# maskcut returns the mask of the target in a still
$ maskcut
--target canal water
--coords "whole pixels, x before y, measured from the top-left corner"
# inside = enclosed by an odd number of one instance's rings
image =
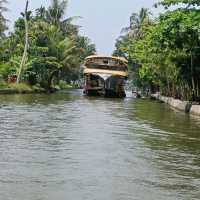
[[[125,99],[108,99],[83,96],[81,91],[77,90],[48,95],[44,94],[26,95],[8,95],[0,96],[0,200],[7,200],[134,200],[200,200],[200,119],[172,110],[166,105],[153,101],[136,99],[129,97]]]

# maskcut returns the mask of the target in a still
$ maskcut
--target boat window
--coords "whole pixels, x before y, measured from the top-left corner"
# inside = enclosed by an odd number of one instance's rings
[[[122,66],[110,65],[106,64],[108,65],[104,64],[91,64],[86,67],[90,68],[99,69],[109,70],[113,70],[116,71],[114,70],[119,71],[127,71],[127,67],[126,66]]]
[[[104,65],[105,64],[109,64],[108,60],[103,60]]]

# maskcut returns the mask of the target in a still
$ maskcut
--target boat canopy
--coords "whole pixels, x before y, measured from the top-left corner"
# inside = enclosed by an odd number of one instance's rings
[[[129,64],[128,63],[128,62],[125,58],[121,57],[109,56],[97,55],[94,55],[86,57],[85,61],[85,65],[86,64],[92,60],[97,59],[104,59],[113,60],[121,62],[125,65]]]
[[[128,72],[124,71],[107,70],[98,69],[86,68],[85,68],[83,73],[85,74],[83,75],[94,74],[92,75],[97,75],[103,78],[104,80],[112,76],[119,76],[127,78],[128,76]],[[105,77],[107,78],[104,78]]]
[[[120,76],[126,78],[128,77],[128,71],[127,67],[128,61],[124,58],[120,57],[106,56],[97,55],[93,55],[88,57],[85,59],[84,68],[84,72],[83,70],[84,75],[91,75],[89,74],[97,75],[105,80],[112,76]]]

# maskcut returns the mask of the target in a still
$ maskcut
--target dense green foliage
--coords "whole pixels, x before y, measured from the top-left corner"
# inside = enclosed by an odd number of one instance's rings
[[[80,66],[85,57],[95,52],[95,47],[88,38],[80,35],[78,26],[73,24],[72,21],[78,17],[64,18],[68,2],[65,0],[52,0],[50,7],[47,9],[44,7],[37,8],[35,12],[29,11],[27,13],[28,27],[29,27],[28,34],[28,53],[22,75],[22,81],[32,85],[39,84],[42,88],[50,89],[61,80],[68,82],[77,80],[79,77]],[[21,17],[15,21],[14,31],[7,36],[0,36],[0,72],[2,79],[7,80],[8,76],[16,74],[17,76],[24,49],[25,28],[24,13],[21,13]],[[5,32],[4,24],[5,20],[0,19],[0,31]],[[0,10],[0,16],[2,16],[3,11]],[[1,1],[0,0],[0,7],[1,9]]]
[[[130,70],[132,74],[135,86],[148,90],[152,92],[159,91],[165,95],[188,100],[194,100],[198,101],[200,98],[200,60],[198,59],[200,52],[200,18],[199,1],[193,0],[163,0],[155,6],[162,5],[167,10],[156,19],[150,17],[148,10],[142,9],[139,14],[133,14],[131,18],[131,24],[137,24],[137,26],[131,26],[127,33],[119,38],[116,43],[116,49],[114,53],[115,55],[126,56],[130,63]],[[176,9],[170,9],[170,7],[176,5]],[[142,12],[146,12],[146,14],[142,14]]]
[[[3,12],[7,11],[6,7],[4,7],[4,4],[8,1],[4,0],[0,0],[0,36],[3,36],[3,34],[7,27],[6,26],[6,20],[4,16],[3,17]]]

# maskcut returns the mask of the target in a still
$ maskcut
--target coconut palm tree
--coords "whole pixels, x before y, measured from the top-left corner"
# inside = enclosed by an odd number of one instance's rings
[[[68,6],[68,0],[51,0],[51,4],[49,8],[47,9],[46,16],[48,22],[58,27],[65,32],[69,32],[69,30],[73,32],[73,33],[77,33],[77,31],[79,27],[75,25],[72,24],[72,21],[78,18],[80,18],[79,16],[71,17],[64,19],[65,14]]]
[[[51,23],[57,26],[59,26],[62,22],[68,5],[68,0],[61,0],[63,1],[57,0],[51,0],[51,4],[47,11],[47,20]]]
[[[36,18],[39,19],[45,20],[46,16],[46,8],[42,6],[40,8],[36,9]]]
[[[3,17],[3,12],[7,11],[7,8],[5,7],[4,6],[5,3],[7,3],[7,0],[0,0],[0,36],[2,36],[4,31],[5,31],[7,27],[6,26],[6,20],[4,16]]]
[[[29,32],[28,28],[29,30],[28,23],[28,17],[27,19],[28,14],[28,10],[29,0],[26,0],[26,5],[24,15],[25,31],[25,43],[24,50],[20,66],[17,78],[17,83],[19,83],[21,81],[22,71],[26,63],[28,48],[28,30]]]
[[[121,32],[124,33],[128,33],[128,35],[132,37],[137,38],[140,36],[140,32],[141,28],[144,23],[150,23],[150,16],[153,14],[149,11],[150,10],[146,8],[142,8],[139,13],[133,13],[130,18],[130,23],[129,27],[127,27],[123,28]]]

